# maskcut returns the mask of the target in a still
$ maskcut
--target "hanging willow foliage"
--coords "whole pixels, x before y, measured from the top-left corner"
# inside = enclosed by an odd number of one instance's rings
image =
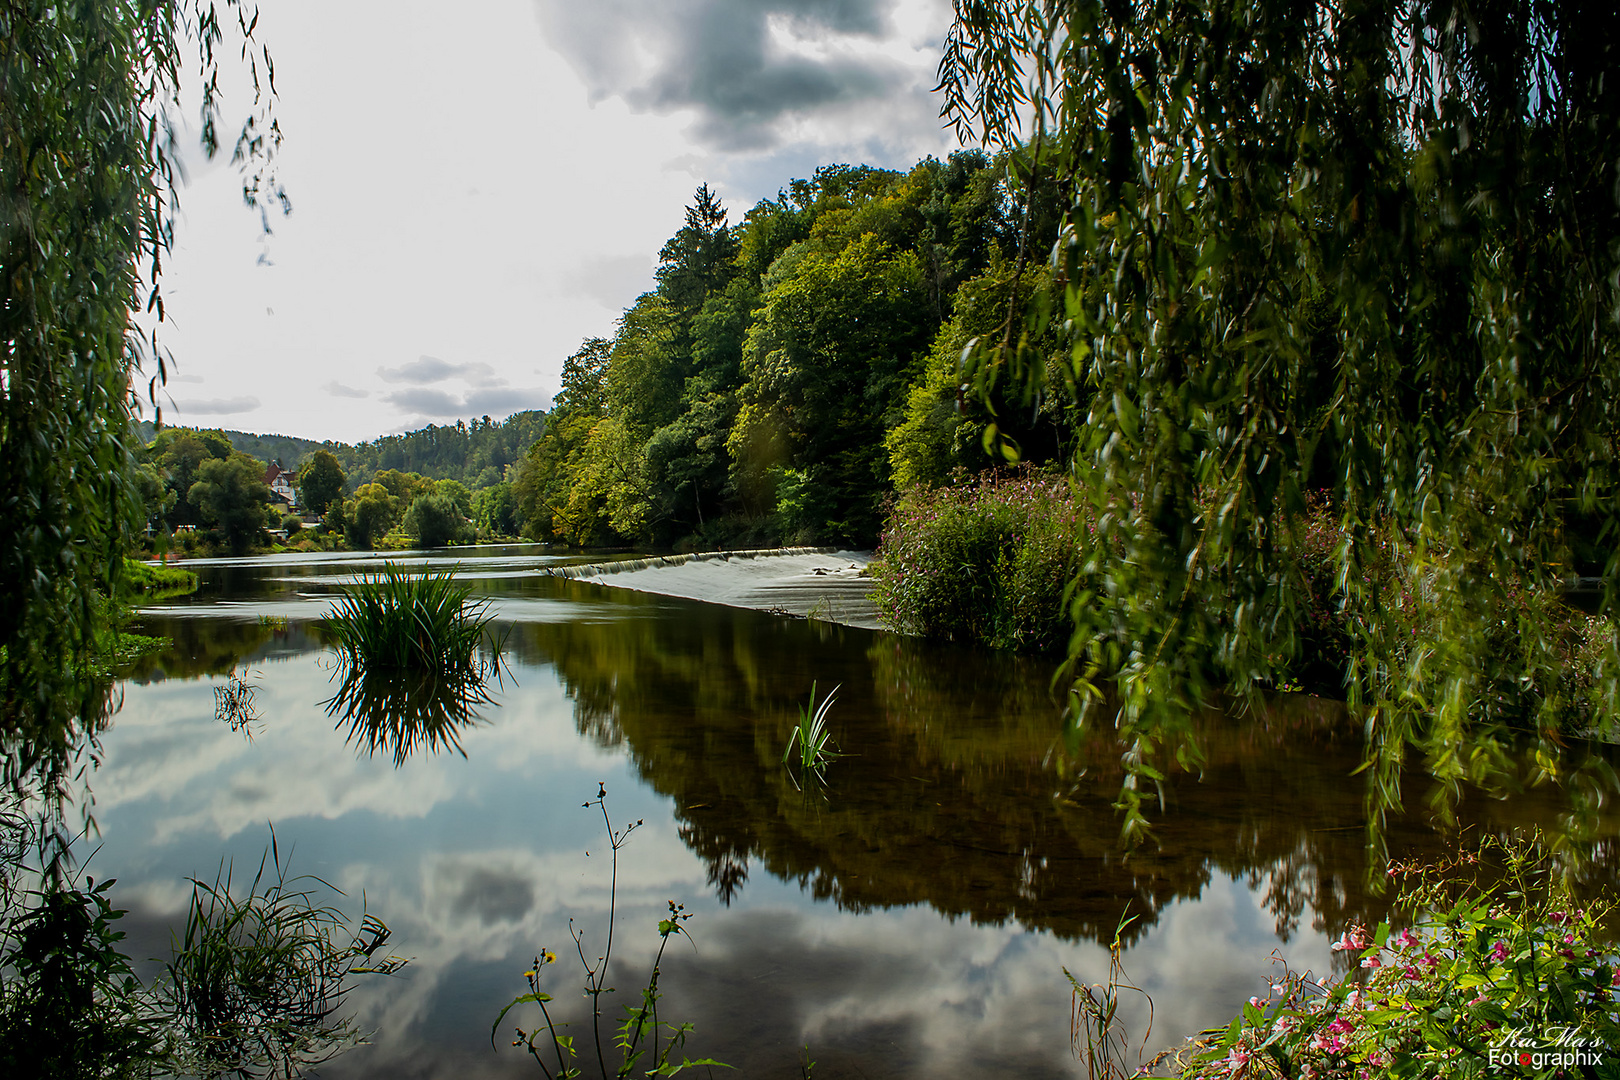
[[[1331,597],[1349,631],[1345,694],[1367,724],[1373,818],[1399,803],[1402,757],[1415,750],[1443,790],[1521,775],[1525,738],[1543,774],[1567,771],[1559,733],[1616,727],[1616,455],[1620,426],[1620,58],[1612,3],[1567,0],[959,0],[940,73],[946,115],[964,135],[1016,152],[1024,174],[1065,186],[1070,208],[1052,260],[1060,285],[1035,303],[1023,334],[981,344],[966,359],[979,384],[1071,385],[1086,418],[1072,474],[1099,523],[1093,556],[1074,587],[1075,651],[1085,683],[1113,682],[1089,700],[1123,735],[1134,776],[1122,797],[1127,833],[1144,828],[1143,796],[1170,753],[1197,765],[1185,720],[1190,710],[1273,681],[1301,656],[1310,590],[1301,541],[1309,500],[1324,501],[1339,522]],[[1574,542],[1589,545],[1603,586],[1595,670],[1579,703],[1571,686],[1569,620],[1552,598],[1576,569]],[[1071,352],[1043,359],[1019,344],[1055,320],[1070,332]]]
[[[153,396],[167,373],[154,328],[140,333],[136,313],[146,312],[150,329],[162,321],[161,271],[170,244],[177,191],[175,165],[181,63],[194,45],[199,68],[202,145],[210,156],[218,149],[218,49],[230,29],[259,95],[232,153],[246,167],[245,199],[282,198],[266,168],[281,135],[268,110],[274,91],[269,56],[253,44],[257,13],[234,0],[224,3],[228,23],[208,0],[0,0],[0,728],[12,782],[93,722],[106,694],[84,675],[104,627],[99,625],[137,520],[127,443],[142,360],[148,360],[146,392]]]

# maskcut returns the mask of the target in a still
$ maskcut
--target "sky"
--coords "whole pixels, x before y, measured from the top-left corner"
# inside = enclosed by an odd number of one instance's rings
[[[263,215],[242,205],[240,176],[226,158],[188,154],[175,240],[163,277],[166,316],[159,338],[173,360],[157,400],[165,423],[354,442],[421,427],[548,406],[564,359],[588,337],[612,335],[619,314],[652,284],[657,251],[676,230],[700,182],[718,190],[735,223],[750,207],[821,165],[840,161],[898,168],[955,149],[931,90],[950,13],[949,0],[481,0],[451,7],[422,0],[264,0],[257,35],[273,56],[282,144],[277,167],[293,211]],[[227,88],[226,116],[243,116],[252,98],[243,77]]]

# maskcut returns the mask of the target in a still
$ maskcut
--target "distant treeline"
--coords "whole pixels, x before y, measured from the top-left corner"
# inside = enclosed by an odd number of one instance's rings
[[[1055,192],[1029,192],[1000,161],[971,150],[895,172],[860,166],[829,166],[757,205],[735,226],[707,186],[700,188],[683,227],[661,250],[656,287],[624,312],[613,339],[591,339],[566,362],[548,426],[514,474],[514,498],[527,536],[573,543],[703,547],[780,542],[874,543],[889,499],[898,488],[945,482],[958,469],[975,471],[993,463],[986,446],[1037,461],[1056,455],[1060,430],[1053,394],[1012,401],[965,391],[958,357],[976,336],[1021,338],[1022,303],[1046,277],[1044,254],[1055,241]],[[1012,351],[1026,363],[1050,350],[1039,340]]]
[[[327,450],[338,460],[352,488],[368,481],[379,471],[413,472],[436,480],[453,479],[476,491],[503,481],[507,467],[520,460],[545,429],[545,413],[525,410],[498,422],[487,415],[469,422],[459,421],[452,425],[432,425],[403,434],[384,436],[355,445],[331,441],[318,441],[277,434],[263,435],[231,430],[220,430],[234,449],[265,463],[279,462],[284,469],[294,470],[319,450]],[[139,424],[139,442],[149,446],[156,434],[149,421]]]

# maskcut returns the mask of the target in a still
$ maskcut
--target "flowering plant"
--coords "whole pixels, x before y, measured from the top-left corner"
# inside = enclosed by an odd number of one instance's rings
[[[1209,1032],[1192,1047],[1184,1078],[1297,1077],[1303,1080],[1386,1077],[1553,1076],[1557,1075],[1620,1076],[1620,960],[1602,934],[1602,922],[1615,906],[1607,900],[1581,904],[1563,880],[1554,880],[1541,842],[1491,838],[1439,865],[1395,864],[1389,874],[1404,884],[1395,906],[1412,924],[1396,931],[1386,922],[1371,931],[1354,923],[1332,947],[1353,963],[1348,974],[1335,982],[1283,968],[1267,999],[1253,997],[1227,1027]]]

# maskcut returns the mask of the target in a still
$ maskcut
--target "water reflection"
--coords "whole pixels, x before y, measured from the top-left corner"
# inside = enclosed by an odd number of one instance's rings
[[[334,667],[334,677],[342,677],[337,693],[319,703],[330,717],[338,717],[338,727],[348,726],[346,741],[366,756],[391,755],[397,769],[418,752],[431,756],[450,750],[467,757],[462,744],[462,731],[487,722],[482,710],[495,702],[487,684],[504,679],[497,654],[477,658],[471,668],[451,674],[368,669],[343,660]]]
[[[672,1014],[698,1024],[692,1052],[732,1062],[743,1076],[795,1076],[798,1047],[810,1041],[818,1077],[1071,1076],[1065,965],[1089,982],[1106,974],[1108,942],[1123,910],[1140,916],[1128,939],[1127,970],[1153,993],[1165,1042],[1227,1018],[1260,984],[1270,950],[1325,972],[1344,920],[1381,916],[1384,900],[1369,890],[1359,732],[1326,703],[1289,697],[1259,716],[1204,718],[1204,773],[1170,775],[1153,845],[1127,854],[1118,847],[1118,750],[1104,734],[1066,739],[1048,664],[532,575],[519,557],[462,567],[511,630],[502,659],[522,684],[489,683],[459,703],[403,688],[351,686],[322,641],[331,585],[357,569],[353,561],[255,568],[249,596],[215,592],[152,612],[147,628],[176,642],[131,680],[94,782],[105,839],[98,871],[119,878],[133,955],[160,955],[185,904],[184,880],[225,858],[257,859],[267,818],[312,872],[384,915],[415,962],[407,974],[357,991],[360,1024],[378,1029],[376,1044],[322,1070],[337,1077],[532,1075],[532,1062],[490,1049],[489,1023],[516,992],[535,948],[565,942],[570,916],[600,932],[609,901],[596,829],[579,806],[606,779],[618,817],[645,818],[616,884],[626,964],[641,970],[666,899],[687,901],[697,948],[669,961],[665,985]],[[1586,880],[1612,880],[1620,860],[1615,809],[1599,787],[1580,819],[1553,785],[1498,799],[1468,793],[1460,819],[1492,830],[1539,823],[1584,851]],[[827,767],[825,792],[798,791],[780,756],[812,683],[843,686],[828,721],[843,756]],[[1410,812],[1390,822],[1389,847],[1402,856],[1440,853],[1450,832],[1423,808],[1424,777],[1409,773]],[[213,719],[213,692],[232,670],[251,670],[263,725],[251,744]]]
[[[1201,773],[1169,776],[1153,842],[1136,851],[1122,851],[1114,802],[1123,777],[1117,744],[1103,731],[1078,739],[1066,733],[1050,665],[1026,658],[980,653],[838,627],[818,635],[812,627],[744,614],[719,618],[696,608],[678,620],[643,619],[604,625],[525,625],[514,636],[515,647],[555,667],[574,701],[577,730],[602,746],[622,746],[651,787],[672,797],[681,839],[705,861],[709,886],[724,905],[736,901],[755,866],[855,913],[925,903],[948,917],[1050,930],[1061,937],[1107,943],[1124,911],[1140,916],[1126,934],[1127,944],[1143,936],[1169,903],[1197,898],[1217,874],[1241,878],[1257,891],[1283,942],[1306,926],[1323,933],[1355,918],[1374,923],[1386,913],[1377,858],[1368,854],[1364,786],[1352,776],[1360,762],[1360,733],[1337,704],[1302,695],[1280,698],[1258,716],[1207,715],[1196,732],[1206,752]],[[1496,830],[1534,822],[1558,832],[1579,877],[1612,881],[1615,853],[1598,839],[1616,832],[1613,802],[1597,787],[1580,815],[1569,814],[1565,793],[1548,786],[1505,800],[1470,792],[1458,809],[1461,824]],[[813,680],[845,684],[830,724],[844,756],[826,768],[826,789],[808,798],[780,759],[796,714]],[[1382,840],[1403,856],[1438,856],[1456,832],[1418,808],[1389,821]],[[1415,768],[1406,777],[1408,791],[1422,791],[1427,779]]]

